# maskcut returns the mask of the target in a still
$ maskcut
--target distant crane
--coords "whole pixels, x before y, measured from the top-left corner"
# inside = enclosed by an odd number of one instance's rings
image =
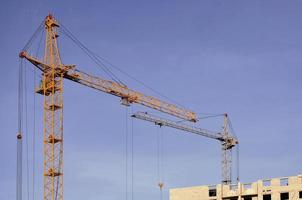
[[[40,70],[41,70],[43,77],[37,93],[44,95],[44,143],[44,200],[63,200],[63,111],[63,80],[64,78],[103,92],[122,98],[121,99],[122,104],[128,106],[132,103],[136,103],[168,114],[187,121],[196,122],[197,118],[195,113],[191,111],[150,96],[145,95],[139,92],[130,89],[126,86],[122,84],[91,75],[76,69],[75,65],[66,65],[62,64],[57,41],[58,35],[57,29],[60,25],[51,14],[45,18],[44,25],[46,32],[46,39],[44,55],[44,59],[40,60],[30,55],[25,49],[19,54],[20,58],[25,58]],[[17,198],[21,199],[20,191],[21,185],[17,190]],[[19,141],[22,137],[20,132],[18,136]],[[20,180],[22,176],[19,172],[19,176]]]
[[[221,142],[222,154],[221,166],[222,178],[222,184],[231,184],[232,178],[232,150],[238,143],[238,139],[230,134],[229,130],[228,121],[228,115],[224,113],[224,119],[223,130],[218,133],[203,129],[185,124],[178,123],[170,120],[161,118],[153,115],[151,115],[145,112],[137,112],[132,115],[132,117],[143,120],[155,123],[157,125],[161,126],[165,126],[200,135],[208,138],[215,139]]]

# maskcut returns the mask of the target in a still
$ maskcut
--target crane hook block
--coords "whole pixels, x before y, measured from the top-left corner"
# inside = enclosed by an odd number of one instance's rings
[[[164,185],[164,183],[160,182],[159,181],[158,185],[161,191],[163,189]]]

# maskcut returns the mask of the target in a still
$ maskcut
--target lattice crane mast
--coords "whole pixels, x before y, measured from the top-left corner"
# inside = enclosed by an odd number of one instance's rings
[[[231,174],[232,170],[232,150],[238,143],[237,138],[230,134],[228,122],[228,115],[224,113],[224,119],[223,130],[220,132],[215,132],[200,128],[179,123],[166,119],[161,118],[153,115],[151,115],[145,112],[137,112],[132,115],[132,117],[143,120],[155,123],[156,125],[169,127],[192,133],[203,136],[208,138],[215,139],[221,142],[222,156],[221,164],[222,184],[231,184],[232,178]]]
[[[42,83],[37,91],[44,96],[44,129],[43,127],[44,136],[44,200],[63,200],[63,111],[63,79],[67,79],[106,93],[120,97],[123,105],[129,105],[133,103],[139,104],[168,114],[188,121],[196,122],[197,118],[195,113],[189,110],[187,110],[153,97],[145,95],[141,93],[130,89],[124,85],[98,77],[86,73],[76,69],[75,65],[64,65],[61,60],[57,40],[58,35],[57,28],[60,27],[59,23],[54,19],[52,15],[48,15],[45,20],[46,39],[44,55],[44,59],[40,60],[30,55],[26,51],[22,51],[19,55],[21,58],[25,58],[40,70],[42,71]]]

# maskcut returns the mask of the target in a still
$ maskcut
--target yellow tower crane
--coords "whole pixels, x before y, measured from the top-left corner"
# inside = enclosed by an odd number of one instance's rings
[[[19,56],[26,59],[39,69],[41,70],[43,76],[41,85],[37,92],[44,95],[44,162],[44,200],[63,200],[63,111],[63,79],[67,79],[95,89],[121,98],[122,105],[129,105],[132,103],[136,103],[168,114],[188,121],[195,122],[197,121],[196,114],[193,112],[150,96],[145,95],[139,92],[130,89],[126,86],[122,84],[91,75],[76,69],[75,65],[64,65],[61,60],[57,40],[58,34],[57,29],[60,25],[51,14],[45,18],[44,25],[46,32],[46,39],[44,55],[44,59],[40,60],[30,55],[28,52],[24,51],[20,52]]]
[[[223,128],[221,132],[215,132],[188,125],[162,118],[157,116],[151,115],[146,112],[137,112],[132,115],[132,117],[143,120],[151,122],[161,127],[164,126],[184,131],[220,141],[221,143],[221,168],[222,184],[228,185],[232,183],[232,150],[235,146],[239,144],[238,139],[233,135],[232,135],[230,131],[228,115],[224,113],[224,117]],[[237,174],[237,181],[239,181],[239,174]],[[161,183],[160,187],[161,189],[163,185]],[[238,163],[238,157],[237,160]]]

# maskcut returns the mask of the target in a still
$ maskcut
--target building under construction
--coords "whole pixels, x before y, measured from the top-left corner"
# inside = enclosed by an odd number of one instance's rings
[[[19,90],[19,111],[17,141],[18,141],[17,168],[17,200],[21,200],[22,192],[22,131],[22,96],[23,80],[24,60],[28,61],[35,67],[41,71],[41,80],[40,84],[36,89],[36,93],[43,95],[44,99],[44,109],[43,118],[44,132],[43,149],[44,160],[43,164],[44,170],[44,192],[43,196],[45,200],[63,200],[63,134],[63,83],[65,79],[78,83],[81,85],[121,98],[121,104],[128,107],[133,104],[138,104],[174,118],[173,120],[166,119],[150,115],[146,112],[142,112],[132,113],[132,117],[151,122],[158,126],[165,126],[213,139],[221,143],[222,157],[221,165],[222,173],[222,184],[227,185],[232,183],[231,169],[232,165],[232,149],[239,143],[237,138],[232,134],[232,130],[229,119],[227,114],[221,114],[224,118],[223,129],[219,132],[208,131],[190,124],[197,122],[199,118],[195,112],[182,107],[142,93],[129,88],[106,67],[104,68],[104,59],[98,56],[86,47],[66,28],[60,24],[50,13],[40,25],[32,37],[19,54],[20,59]],[[107,80],[85,72],[78,69],[77,65],[63,64],[58,46],[59,28],[69,38],[89,57],[100,67],[106,71],[111,80]],[[37,36],[45,31],[45,47],[43,60],[30,54],[30,47]],[[161,192],[165,185],[160,178],[158,185]],[[187,123],[180,123],[179,120],[181,120]]]
[[[200,186],[183,188],[171,189],[170,192],[170,200],[236,200],[240,199],[245,200],[295,200],[302,199],[302,175],[298,175],[296,176],[267,179],[259,180],[255,182],[249,183],[241,183],[229,185],[225,185],[221,184],[210,186]]]
[[[17,160],[17,200],[22,200],[22,137],[23,133],[22,126],[22,111],[23,99],[22,95],[24,62],[26,61],[32,64],[36,68],[40,70],[41,76],[41,81],[35,92],[43,96],[43,160],[43,200],[63,200],[63,174],[63,154],[63,110],[64,106],[63,101],[63,82],[67,80],[77,83],[82,86],[94,89],[97,92],[102,92],[120,98],[121,104],[127,107],[137,104],[143,107],[161,114],[169,115],[169,119],[156,116],[147,112],[141,112],[131,113],[131,117],[150,122],[160,127],[164,126],[195,134],[218,141],[221,145],[221,184],[213,186],[204,186],[187,188],[173,189],[170,192],[170,200],[205,200],[210,199],[214,200],[223,199],[265,200],[274,199],[274,200],[297,199],[302,198],[302,176],[298,176],[282,178],[277,178],[269,180],[260,180],[254,183],[244,184],[239,183],[239,169],[238,172],[235,186],[232,174],[232,150],[238,147],[239,139],[235,136],[227,113],[221,114],[223,118],[222,130],[218,131],[210,131],[196,126],[196,122],[200,119],[195,112],[178,105],[164,101],[158,98],[131,89],[112,73],[104,64],[105,60],[94,53],[81,43],[69,30],[56,20],[50,13],[40,25],[33,36],[19,54],[20,59],[19,90],[19,111],[17,141],[18,141]],[[89,74],[83,71],[77,66],[73,64],[64,64],[61,58],[58,42],[59,33],[65,34],[70,39],[97,65],[102,68],[111,80],[104,79],[93,74]],[[36,39],[39,34],[43,35],[43,31],[45,31],[45,36],[44,57],[40,58],[31,54],[30,48],[32,41]],[[164,186],[162,179],[158,177],[158,186],[161,193]],[[158,166],[163,163],[159,163],[163,155],[158,153]],[[239,155],[237,152],[237,164]],[[59,28],[62,32],[57,32]],[[160,151],[158,142],[158,152]],[[160,168],[157,173],[160,174]]]

